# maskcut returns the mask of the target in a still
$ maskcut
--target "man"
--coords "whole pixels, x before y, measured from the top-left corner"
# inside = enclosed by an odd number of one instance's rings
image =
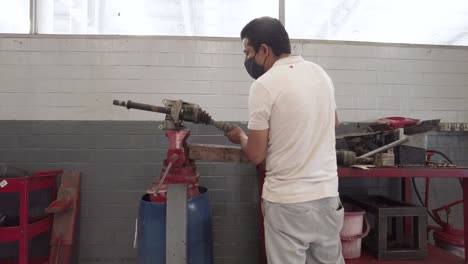
[[[248,105],[249,111],[248,135],[238,126],[225,134],[233,143],[240,144],[243,151],[250,161],[256,164],[266,161],[266,175],[262,197],[267,258],[269,264],[343,264],[339,234],[343,224],[343,208],[339,199],[335,143],[336,108],[332,81],[322,68],[297,56],[290,56],[291,50],[288,34],[279,20],[268,17],[253,19],[244,27],[241,33],[244,49],[246,71],[256,80],[251,86]]]

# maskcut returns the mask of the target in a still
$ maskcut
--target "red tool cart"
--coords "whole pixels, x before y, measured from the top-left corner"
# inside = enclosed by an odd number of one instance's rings
[[[43,263],[48,259],[33,259],[29,260],[28,242],[31,238],[43,233],[51,231],[53,219],[53,215],[47,215],[43,218],[29,224],[29,206],[30,202],[29,195],[31,191],[43,189],[51,189],[51,200],[55,200],[56,188],[56,177],[64,171],[59,170],[57,171],[47,171],[34,173],[30,176],[23,177],[5,178],[0,178],[0,193],[12,192],[19,193],[20,200],[19,217],[19,225],[11,227],[0,227],[0,243],[19,241],[19,260],[12,260],[8,263],[18,263],[22,264],[35,263]]]
[[[3,264],[33,264],[56,263],[71,263],[71,247],[74,236],[79,197],[79,172],[73,171],[66,173],[62,170],[55,170],[53,171],[44,171],[32,173],[31,175],[10,177],[6,176],[0,177],[0,194],[5,193],[19,193],[19,225],[0,227],[0,244],[11,242],[19,242],[19,247],[18,258],[9,260],[3,259],[0,262]],[[43,216],[30,218],[30,191],[45,190],[50,188],[50,201],[54,201],[45,209]],[[46,232],[51,232],[51,256],[36,258],[30,258],[29,253],[30,252],[29,243],[30,239]],[[61,185],[57,194],[57,176],[62,175],[61,180]],[[57,260],[57,256],[61,256],[59,262],[51,262]]]

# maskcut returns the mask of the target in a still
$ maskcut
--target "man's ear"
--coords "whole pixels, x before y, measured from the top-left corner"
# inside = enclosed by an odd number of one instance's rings
[[[269,47],[265,44],[261,44],[259,48],[259,52],[262,52],[264,56],[268,55],[269,49]]]

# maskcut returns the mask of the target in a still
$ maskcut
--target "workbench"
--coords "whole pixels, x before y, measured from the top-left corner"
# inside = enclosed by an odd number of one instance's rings
[[[412,190],[411,184],[412,178],[462,178],[464,205],[468,200],[468,168],[446,168],[424,167],[390,167],[386,168],[371,168],[367,169],[353,168],[338,168],[338,176],[341,178],[401,178],[401,200],[407,202],[412,202],[411,196]],[[347,260],[345,264],[424,264],[463,264],[464,260],[452,253],[430,245],[428,245],[428,257],[424,260],[378,261],[364,250],[361,258],[353,260]],[[190,158],[197,160],[223,161],[240,162],[248,162],[247,158],[243,155],[239,147],[201,144],[190,144]],[[259,239],[260,241],[259,264],[266,264],[266,260],[264,244],[263,221],[263,216],[261,210],[261,206],[259,203]],[[265,174],[265,170],[264,165],[257,165],[259,198],[261,196]],[[464,206],[464,237],[468,237],[468,206]],[[468,242],[465,245],[465,259],[468,259]],[[429,203],[426,199],[426,205]],[[258,202],[261,203],[261,198]]]
[[[398,178],[402,179],[402,201],[411,202],[411,178],[463,178],[463,196],[464,204],[468,203],[468,168],[448,168],[416,167],[412,168],[406,167],[404,168],[375,168],[365,169],[347,168],[338,168],[338,176],[341,178]],[[410,260],[388,261],[379,261],[369,255],[363,249],[363,254],[361,258],[354,260],[347,260],[345,264],[377,264],[381,263],[390,264],[447,264],[461,264],[465,263],[463,259],[449,252],[433,246],[428,246],[428,257],[424,260]],[[464,206],[463,210],[464,214],[465,238],[468,237],[468,206]],[[465,259],[468,259],[468,242],[465,245]]]
[[[402,179],[402,201],[411,202],[411,178],[463,178],[463,195],[464,205],[468,200],[468,168],[452,168],[414,167],[406,168],[371,168],[367,169],[349,168],[338,168],[338,176],[341,178],[398,178]],[[361,258],[352,260],[346,260],[346,264],[428,264],[462,264],[466,263],[463,259],[449,252],[430,245],[428,247],[428,257],[424,260],[416,260],[378,261],[363,250]],[[265,170],[263,166],[259,165],[257,169],[259,177],[259,190],[260,196],[265,175]],[[465,237],[468,237],[468,206],[464,206],[464,228]],[[263,218],[260,212],[260,244],[263,244]],[[266,263],[264,248],[260,247],[260,263]],[[465,245],[465,259],[468,259],[468,242]]]

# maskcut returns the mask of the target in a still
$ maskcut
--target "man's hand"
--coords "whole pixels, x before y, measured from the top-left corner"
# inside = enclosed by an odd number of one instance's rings
[[[233,143],[236,144],[240,144],[241,142],[241,138],[247,135],[245,133],[239,126],[233,125],[233,128],[224,135]]]
[[[231,142],[236,144],[240,144],[242,150],[249,160],[249,161],[253,163],[258,164],[264,161],[266,157],[269,129],[261,130],[249,130],[249,136],[239,127],[234,125],[230,131],[225,134]]]

